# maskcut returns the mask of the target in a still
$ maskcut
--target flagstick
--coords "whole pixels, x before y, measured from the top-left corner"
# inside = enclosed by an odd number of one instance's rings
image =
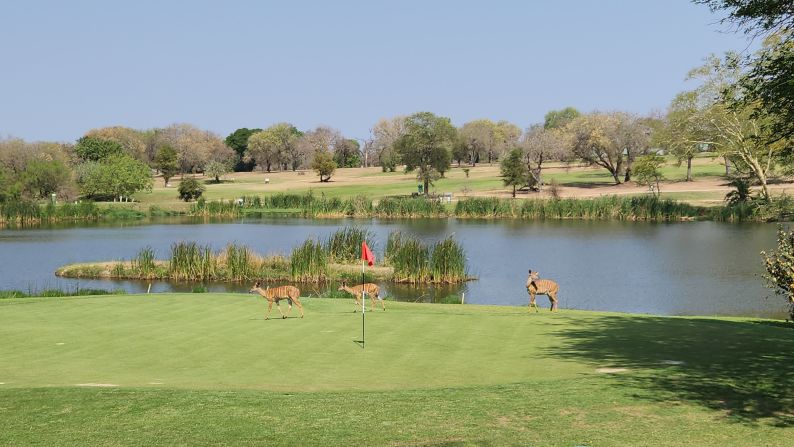
[[[365,312],[364,293],[364,283],[365,265],[365,261],[366,260],[362,259],[362,294],[361,298],[362,308],[362,349],[364,349],[365,340],[364,335],[365,328],[364,317]]]

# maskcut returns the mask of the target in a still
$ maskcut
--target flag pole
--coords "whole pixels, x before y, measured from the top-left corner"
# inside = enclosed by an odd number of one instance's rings
[[[364,349],[365,344],[365,340],[364,336],[365,332],[365,320],[364,313],[365,315],[364,292],[364,284],[365,264],[366,260],[362,259],[362,293],[361,297],[362,309],[362,349]]]

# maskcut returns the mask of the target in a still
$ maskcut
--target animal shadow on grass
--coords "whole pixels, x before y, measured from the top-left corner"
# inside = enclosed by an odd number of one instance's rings
[[[791,326],[692,318],[636,317],[605,316],[581,322],[578,328],[567,328],[556,333],[563,341],[562,347],[546,349],[547,356],[593,363],[594,367],[612,366],[629,368],[629,373],[613,376],[619,385],[648,390],[646,398],[657,401],[686,401],[723,412],[733,421],[750,424],[765,423],[780,427],[794,427],[794,330]],[[634,374],[631,369],[643,370]]]

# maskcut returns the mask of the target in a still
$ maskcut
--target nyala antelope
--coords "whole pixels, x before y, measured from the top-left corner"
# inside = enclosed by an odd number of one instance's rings
[[[546,279],[539,279],[538,272],[529,271],[529,277],[527,281],[527,290],[530,296],[529,309],[535,307],[537,313],[539,311],[536,301],[536,295],[545,295],[549,298],[551,305],[550,311],[555,311],[557,308],[557,294],[559,290],[559,286],[555,281]]]
[[[302,319],[304,316],[303,308],[299,299],[300,293],[299,289],[291,285],[277,287],[272,289],[268,286],[265,290],[261,289],[260,282],[257,281],[248,293],[257,293],[263,297],[268,301],[268,311],[266,317],[268,320],[274,301],[283,319],[286,319],[292,308],[293,301],[298,306]],[[279,303],[281,299],[287,299],[289,302],[289,307],[286,315],[281,311]]]
[[[349,287],[343,282],[342,285],[337,289],[340,291],[345,291],[353,295],[355,299],[355,307],[354,311],[355,313],[361,304],[362,288],[366,295],[368,295],[371,301],[371,310],[374,310],[375,303],[375,299],[379,300],[385,312],[385,305],[383,300],[379,296],[379,286],[373,283],[366,283],[362,285],[358,285],[353,287]]]

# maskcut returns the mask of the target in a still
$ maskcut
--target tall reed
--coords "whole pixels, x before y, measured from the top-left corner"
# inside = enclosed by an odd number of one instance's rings
[[[217,262],[216,257],[209,245],[205,246],[198,245],[196,242],[178,242],[171,245],[171,257],[169,263],[169,274],[171,278],[179,280],[210,280],[216,278],[217,274]]]
[[[137,255],[131,260],[131,270],[139,277],[148,279],[156,277],[156,272],[157,266],[155,262],[154,250],[148,246],[139,251]]]
[[[394,268],[393,278],[396,282],[417,283],[421,283],[430,282],[431,276],[429,265],[429,250],[417,237],[400,233],[391,233],[387,245],[387,251],[385,256],[388,262]]]
[[[369,248],[374,248],[374,234],[367,229],[356,226],[346,226],[339,229],[331,235],[326,243],[329,261],[339,263],[349,263],[358,261],[361,257],[361,247],[363,241],[368,241]]]
[[[465,253],[461,245],[455,241],[451,236],[434,244],[430,258],[430,270],[432,282],[441,283],[459,283],[467,280],[466,263]]]
[[[293,249],[291,256],[291,275],[293,280],[304,282],[325,282],[328,278],[328,256],[321,242],[312,239],[308,239],[300,246]]]
[[[218,259],[218,263],[223,266],[224,272],[223,277],[228,280],[238,281],[247,280],[252,280],[258,277],[261,270],[262,259],[257,256],[246,246],[231,243],[226,246],[224,251],[219,254]]]

